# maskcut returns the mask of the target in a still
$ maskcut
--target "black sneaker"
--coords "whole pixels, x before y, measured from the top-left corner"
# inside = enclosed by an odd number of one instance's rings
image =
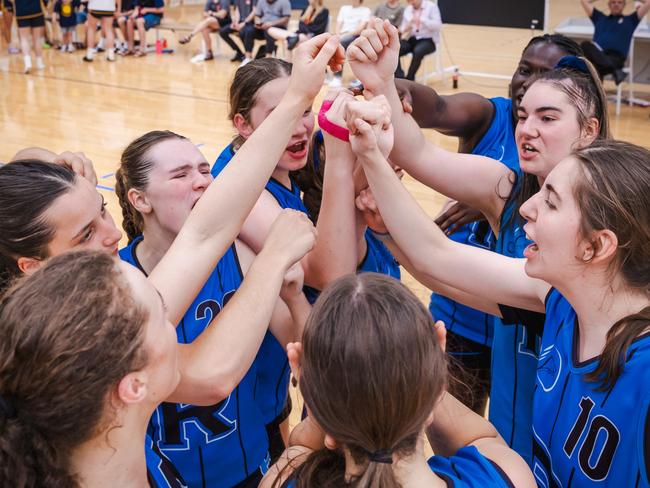
[[[297,45],[299,41],[299,37],[298,35],[294,35],[287,38],[287,49],[290,51],[294,49]]]
[[[243,61],[245,57],[243,53],[235,53],[233,57],[230,60],[230,62],[239,62]]]
[[[212,52],[213,51],[208,51],[205,55],[204,57],[204,61],[214,60],[214,56]]]
[[[93,58],[90,58],[86,56],[85,56],[81,59],[85,62],[93,62]]]
[[[622,82],[627,78],[627,73],[626,73],[621,69],[614,71],[614,77],[616,85],[618,85]]]

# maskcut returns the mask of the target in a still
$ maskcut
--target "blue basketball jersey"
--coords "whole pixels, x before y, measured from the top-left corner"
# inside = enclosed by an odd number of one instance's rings
[[[431,297],[429,309],[435,320],[441,320],[445,323],[447,330],[475,342],[489,347],[492,343],[493,327],[493,319],[490,315],[456,302],[446,297],[433,293]],[[473,154],[486,156],[501,162],[513,170],[517,170],[519,166],[518,154],[512,119],[512,103],[510,99],[499,97],[491,99],[494,109],[494,113],[492,121],[487,131],[472,151]],[[490,250],[494,250],[495,240],[494,234],[486,222],[475,222],[463,226],[450,236],[453,241]]]
[[[186,485],[180,474],[169,460],[162,454],[149,436],[148,434],[145,439],[145,454],[147,469],[147,473],[148,483],[151,488],[182,488]]]
[[[512,483],[500,467],[485,457],[473,446],[467,446],[457,451],[455,455],[450,457],[434,456],[428,459],[428,463],[432,471],[446,482],[448,487],[459,488],[515,488]],[[282,484],[280,488],[295,488],[295,479],[291,477]]]
[[[254,397],[257,369],[254,363],[239,384],[227,398],[215,405],[205,407],[186,404],[162,403],[156,410],[151,419],[148,432],[155,445],[172,463],[189,486],[232,487],[259,470],[266,471],[267,463],[268,440],[262,416]],[[233,296],[243,279],[234,243],[221,259],[176,329],[179,343],[191,343],[202,333]],[[141,268],[134,250],[143,237],[139,237],[120,251],[121,259]]]
[[[384,244],[372,232],[368,227],[365,233],[365,238],[367,245],[367,250],[366,255],[358,267],[358,272],[374,272],[383,274],[394,278],[400,281],[401,273],[399,264]]]
[[[513,484],[499,466],[481,454],[475,446],[467,446],[457,451],[455,455],[450,457],[434,456],[428,459],[428,463],[434,473],[446,481],[448,486],[456,488],[482,488],[486,487],[497,488],[514,488]]]
[[[489,418],[506,442],[530,464],[532,455],[532,415],[533,393],[539,350],[541,339],[536,330],[520,323],[506,323],[497,317],[493,317],[494,324],[491,367],[493,372],[490,394]],[[501,219],[500,231],[495,248],[495,252],[509,257],[522,258],[524,249],[530,242],[526,237],[523,228],[524,222],[517,213],[512,221],[513,214],[518,211],[516,199],[511,199],[506,203]],[[513,194],[518,191],[518,185],[524,176],[520,170],[517,174],[517,184],[513,189]]]
[[[540,487],[594,487],[598,486],[627,487],[650,487],[650,425],[649,421],[650,403],[650,332],[640,336],[628,348],[622,373],[611,390],[598,391],[599,384],[585,381],[585,375],[595,370],[598,365],[598,357],[580,363],[576,356],[579,339],[579,329],[575,312],[569,303],[558,291],[553,289],[546,299],[546,315],[534,397],[534,425],[533,472]]]

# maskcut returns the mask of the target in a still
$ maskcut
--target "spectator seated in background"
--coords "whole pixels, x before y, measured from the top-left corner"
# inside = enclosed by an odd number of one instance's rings
[[[146,31],[153,27],[159,25],[164,14],[164,0],[135,0],[135,8],[127,24],[128,38],[129,46],[133,46],[134,40],[134,30],[137,25],[140,43],[139,50],[134,54],[137,56],[146,56]]]
[[[116,35],[121,34],[123,41],[119,50],[118,53],[122,55],[129,55],[134,54],[134,46],[129,44],[128,27],[128,21],[134,11],[134,0],[121,0],[120,11],[115,21],[116,27]]]
[[[442,26],[441,15],[438,6],[429,0],[408,0],[409,5],[405,9],[400,30],[401,36],[399,57],[412,53],[412,59],[406,77],[399,61],[395,76],[399,78],[405,78],[413,81],[424,57],[434,52],[439,41],[440,30]]]
[[[207,0],[203,12],[203,20],[197,24],[190,33],[178,41],[182,44],[188,44],[194,35],[201,33],[206,47],[204,60],[208,61],[213,59],[212,44],[210,34],[218,31],[222,28],[232,25],[232,20],[230,16],[230,4],[229,0]],[[232,39],[228,38],[231,43]]]
[[[383,20],[389,20],[390,23],[397,28],[400,29],[402,23],[404,11],[404,7],[400,4],[399,0],[387,0],[386,3],[378,5],[373,12],[373,16],[377,17]]]
[[[247,53],[251,52],[255,39],[266,40],[266,45],[257,51],[256,58],[264,57],[265,54],[268,57],[272,56],[276,49],[275,39],[268,33],[269,29],[273,27],[286,30],[291,13],[291,6],[289,0],[258,0],[255,11],[254,29],[245,31],[244,40],[245,49]],[[247,56],[243,63],[247,63],[251,59]]]
[[[359,35],[366,26],[372,15],[371,9],[362,6],[363,0],[352,0],[352,5],[345,5],[340,8],[337,18],[337,27],[336,32],[340,37],[340,43],[345,50]],[[333,78],[330,83],[330,87],[340,87],[342,83],[342,77],[343,69],[337,73],[335,73]]]
[[[287,40],[287,49],[291,51],[300,43],[314,36],[326,32],[329,20],[329,10],[323,6],[323,0],[310,0],[308,6],[302,13],[299,22],[298,30],[293,34],[285,29],[281,29],[273,27],[268,30],[268,34],[276,40]]]
[[[623,81],[626,76],[623,67],[627,58],[633,34],[640,21],[650,10],[650,0],[643,2],[635,2],[636,8],[634,12],[623,16],[626,0],[609,0],[608,5],[610,11],[609,16],[593,6],[593,2],[589,0],[580,0],[583,8],[594,25],[594,34],[593,41],[584,41],[581,46],[586,56],[594,65],[598,72],[601,79],[606,75],[612,74],[617,85]]]
[[[249,47],[245,47],[246,55],[232,38],[232,34],[237,34],[244,43],[248,32],[255,29],[253,22],[255,14],[256,0],[232,0],[236,11],[235,18],[230,25],[223,26],[219,30],[219,35],[231,48],[235,53],[230,62],[248,62],[252,57],[252,52],[253,44],[251,43]]]

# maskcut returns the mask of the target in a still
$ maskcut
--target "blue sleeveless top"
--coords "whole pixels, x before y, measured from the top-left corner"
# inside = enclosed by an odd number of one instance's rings
[[[488,347],[492,345],[493,327],[492,316],[456,302],[449,298],[433,293],[429,307],[432,316],[437,320],[442,320],[448,330],[469,340]],[[473,149],[471,154],[482,155],[500,161],[513,171],[519,168],[519,161],[512,120],[512,103],[510,99],[498,97],[491,99],[494,109],[494,114],[491,124],[483,137]],[[494,250],[496,240],[492,231],[486,222],[474,222],[463,226],[450,236],[452,240],[465,244],[490,250]]]
[[[494,331],[492,353],[492,381],[490,395],[489,418],[506,442],[530,464],[532,455],[532,426],[533,394],[541,338],[535,329],[522,323],[507,323],[497,317],[493,317]],[[506,204],[501,219],[501,228],[494,251],[505,256],[522,259],[524,250],[530,242],[526,237],[523,228],[524,221],[518,214],[512,218],[517,210],[517,201],[511,198]],[[516,175],[517,181],[513,189],[513,196],[517,191],[524,175],[520,170]]]
[[[536,377],[534,400],[534,421],[533,472],[539,485],[550,487],[587,486],[650,487],[650,333],[646,333],[633,341],[626,353],[622,373],[611,390],[598,391],[599,383],[586,382],[585,375],[595,370],[599,362],[599,356],[580,363],[577,358],[579,329],[575,311],[566,299],[556,290],[552,289],[546,299],[546,319],[543,333],[541,354]]]
[[[446,482],[449,488],[515,488],[512,483],[500,467],[485,457],[473,446],[467,446],[457,451],[455,455],[450,457],[434,456],[428,459],[428,463],[432,471]],[[290,478],[283,484],[281,488],[295,488],[295,480]]]
[[[255,402],[254,393],[257,369],[254,363],[239,384],[227,398],[217,404],[205,407],[186,404],[163,403],[156,409],[149,424],[148,433],[154,444],[171,462],[189,486],[231,487],[260,470],[265,472],[267,468],[268,442],[265,426],[258,406]],[[186,344],[192,342],[205,330],[234,294],[243,279],[234,243],[221,259],[176,329],[178,342]],[[136,246],[142,239],[141,235],[119,252],[120,258],[142,270],[135,253]]]

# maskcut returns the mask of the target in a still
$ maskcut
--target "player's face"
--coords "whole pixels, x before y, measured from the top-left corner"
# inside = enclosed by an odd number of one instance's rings
[[[561,90],[547,83],[541,82],[536,82],[527,91],[518,110],[518,121],[515,134],[519,155],[520,166],[523,171],[545,179],[552,169],[563,159],[568,156],[581,137],[582,132],[578,122],[578,115],[576,109]]]
[[[155,407],[172,393],[180,381],[180,373],[178,368],[177,339],[175,329],[172,323],[168,320],[164,304],[159,293],[140,271],[126,262],[120,261],[119,265],[129,284],[136,300],[146,308],[149,316],[145,327],[143,345],[147,355],[147,364],[144,369],[147,382],[147,403]]]
[[[584,271],[585,263],[578,257],[583,255],[586,242],[581,235],[581,214],[574,196],[573,189],[581,177],[578,164],[573,157],[567,157],[551,171],[540,191],[523,204],[520,211],[522,216],[528,221],[523,228],[533,243],[525,249],[526,271],[529,276],[542,279],[555,286],[569,283]]]
[[[176,235],[179,231],[195,205],[213,179],[210,173],[210,165],[193,143],[185,139],[171,138],[157,144],[150,149],[148,155],[154,163],[150,173],[145,195],[149,204],[151,205],[153,220],[166,231]]]
[[[608,6],[611,14],[616,15],[621,15],[623,12],[625,5],[625,1],[623,0],[611,0],[608,2]]]
[[[309,106],[295,126],[292,136],[280,158],[277,167],[284,170],[291,171],[303,168],[307,161],[310,138],[314,128],[314,116]],[[255,103],[250,113],[250,123],[255,130],[277,106],[288,89],[289,83],[289,77],[282,77],[271,81],[259,89],[255,97]]]
[[[48,256],[55,256],[74,249],[96,250],[108,252],[117,255],[119,241],[122,235],[116,226],[110,214],[106,208],[103,196],[85,178],[76,178],[73,188],[68,192],[54,201],[44,214],[44,218],[55,231],[54,237],[48,246]]]
[[[527,89],[531,83],[532,78],[536,75],[552,70],[559,60],[568,54],[554,44],[542,43],[533,44],[523,53],[518,66],[512,78],[510,88],[513,105],[513,114],[516,115],[518,107]]]

